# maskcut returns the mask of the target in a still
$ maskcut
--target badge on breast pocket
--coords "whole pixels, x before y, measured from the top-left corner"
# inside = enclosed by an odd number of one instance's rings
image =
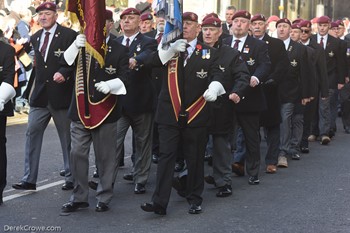
[[[139,43],[136,48],[136,51],[139,52],[141,51],[141,45]]]
[[[329,57],[333,57],[334,55],[333,51],[332,50],[329,54],[328,53]]]
[[[255,60],[251,58],[250,57],[248,61],[247,62],[247,63],[249,66],[253,66],[255,64]]]
[[[298,63],[294,58],[293,61],[290,62],[290,63],[292,67],[296,67],[298,64]]]
[[[201,79],[203,79],[207,77],[209,75],[207,73],[209,72],[205,72],[202,68],[200,72],[195,72],[198,74],[196,76]]]
[[[105,68],[105,71],[106,73],[112,75],[110,74],[115,74],[116,72],[116,68],[113,68],[111,64],[110,66]]]
[[[56,51],[54,51],[54,56],[58,57],[62,56],[60,55],[62,54],[66,51],[63,51],[59,49]]]

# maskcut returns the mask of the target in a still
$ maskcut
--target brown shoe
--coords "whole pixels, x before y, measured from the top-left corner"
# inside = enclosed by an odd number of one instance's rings
[[[321,145],[325,145],[330,144],[328,143],[332,140],[327,136],[322,136],[321,141]]]
[[[244,165],[236,162],[232,164],[232,172],[236,174],[238,176],[243,176],[245,175],[244,166]]]
[[[273,174],[277,172],[277,167],[274,165],[268,165],[266,169],[266,173],[271,174]]]
[[[312,142],[316,141],[317,138],[316,135],[310,135],[308,138],[309,143],[310,142]]]

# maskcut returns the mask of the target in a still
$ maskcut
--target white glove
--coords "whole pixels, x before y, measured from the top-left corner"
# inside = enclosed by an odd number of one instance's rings
[[[169,46],[168,50],[163,50],[165,49],[160,48],[158,53],[162,64],[166,64],[175,54],[179,52],[183,52],[186,50],[187,40],[185,39],[179,39]]]
[[[126,89],[123,82],[118,78],[117,78],[115,79],[114,79],[106,81],[102,81],[98,83],[95,84],[95,86],[98,91],[103,93],[106,94],[110,93],[114,95],[125,95],[126,93]]]
[[[5,82],[2,82],[0,86],[0,111],[2,111],[4,107],[5,104],[12,98],[16,95],[16,92],[12,85],[9,84]]]
[[[204,92],[203,96],[206,101],[211,102],[213,102],[218,98],[216,97],[226,93],[224,89],[224,88],[220,82],[216,81],[212,81],[209,86],[207,90]]]
[[[76,38],[76,39],[64,53],[64,58],[68,65],[72,65],[75,60],[76,56],[77,56],[81,47],[85,47],[86,38],[84,34],[79,34]]]
[[[76,41],[75,39],[74,43],[78,48],[85,47],[86,40],[86,36],[84,34],[80,34],[76,37]]]
[[[0,113],[4,108],[4,100],[0,99]]]

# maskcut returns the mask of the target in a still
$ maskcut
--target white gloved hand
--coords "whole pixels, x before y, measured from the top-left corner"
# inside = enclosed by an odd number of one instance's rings
[[[4,108],[4,105],[12,98],[16,95],[16,92],[12,85],[9,84],[5,82],[2,82],[0,86],[0,110],[1,112]]]
[[[83,34],[79,34],[76,38],[75,42],[74,43],[78,48],[85,47],[86,40],[86,36]]]
[[[117,78],[110,80],[106,81],[102,81],[98,83],[95,84],[95,86],[98,91],[103,93],[106,94],[110,93],[116,95],[125,95],[126,93],[126,89],[123,82],[118,78]]]
[[[158,52],[160,60],[161,60],[162,64],[166,64],[175,54],[179,52],[183,52],[186,50],[187,40],[183,39],[179,39],[172,44],[170,46],[167,50],[160,48]]]
[[[207,90],[204,92],[203,96],[206,101],[211,102],[213,102],[218,98],[216,97],[226,93],[221,83],[217,81],[212,81],[209,86]]]
[[[5,101],[1,99],[0,100],[0,110],[1,112],[4,108],[4,106],[5,102],[4,104]]]
[[[76,38],[76,39],[68,48],[64,53],[64,58],[68,65],[72,65],[74,63],[75,59],[78,54],[81,47],[85,47],[86,38],[84,34],[79,34]]]

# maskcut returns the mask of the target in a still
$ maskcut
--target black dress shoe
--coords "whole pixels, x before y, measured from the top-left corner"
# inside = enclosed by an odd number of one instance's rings
[[[141,205],[141,209],[146,212],[154,212],[155,214],[162,215],[166,215],[166,209],[158,204],[154,203],[145,203]]]
[[[69,203],[65,203],[62,207],[62,212],[66,213],[73,212],[74,212],[81,208],[85,208],[89,207],[89,203],[87,202],[67,202]]]
[[[60,176],[65,177],[65,170],[64,169],[59,171],[61,172],[60,173],[59,172]]]
[[[250,176],[248,180],[248,183],[251,185],[258,185],[260,182],[257,176]]]
[[[184,170],[185,166],[185,165],[184,161],[179,161],[177,162],[176,162],[174,170],[176,172],[180,172]]]
[[[231,185],[226,185],[222,187],[220,187],[220,188],[216,195],[218,197],[227,197],[231,195],[232,195],[232,189]]]
[[[296,153],[297,154],[292,154],[291,156],[292,160],[300,160],[301,158],[301,156],[300,155]]]
[[[302,153],[309,153],[309,148],[307,147],[302,147],[300,148]]]
[[[107,204],[102,202],[98,202],[96,207],[95,210],[97,212],[104,212],[109,210],[109,208]]]
[[[98,183],[93,181],[89,181],[88,184],[89,187],[93,190],[97,190]]]
[[[12,186],[14,189],[25,190],[36,190],[36,184],[29,183],[27,182],[22,181],[20,182],[12,185]]]
[[[193,214],[198,214],[202,212],[201,206],[200,205],[192,204],[191,203],[188,213]]]
[[[158,163],[159,158],[157,154],[153,154],[152,157],[152,162],[156,164]]]
[[[96,169],[93,173],[93,178],[99,178],[98,170]]]
[[[133,181],[133,174],[131,173],[127,174],[125,174],[123,175],[123,179],[130,181]]]
[[[215,185],[215,181],[213,177],[214,176],[209,175],[207,176],[205,176],[204,179],[206,183],[213,185]]]
[[[172,183],[172,187],[176,190],[178,195],[182,197],[186,197],[186,189],[185,187],[180,180],[180,178],[178,177],[173,177]]]
[[[74,189],[74,185],[73,182],[65,182],[61,188],[61,189],[65,191]]]
[[[135,186],[134,193],[137,194],[144,194],[146,191],[145,186],[143,184],[137,183]]]

